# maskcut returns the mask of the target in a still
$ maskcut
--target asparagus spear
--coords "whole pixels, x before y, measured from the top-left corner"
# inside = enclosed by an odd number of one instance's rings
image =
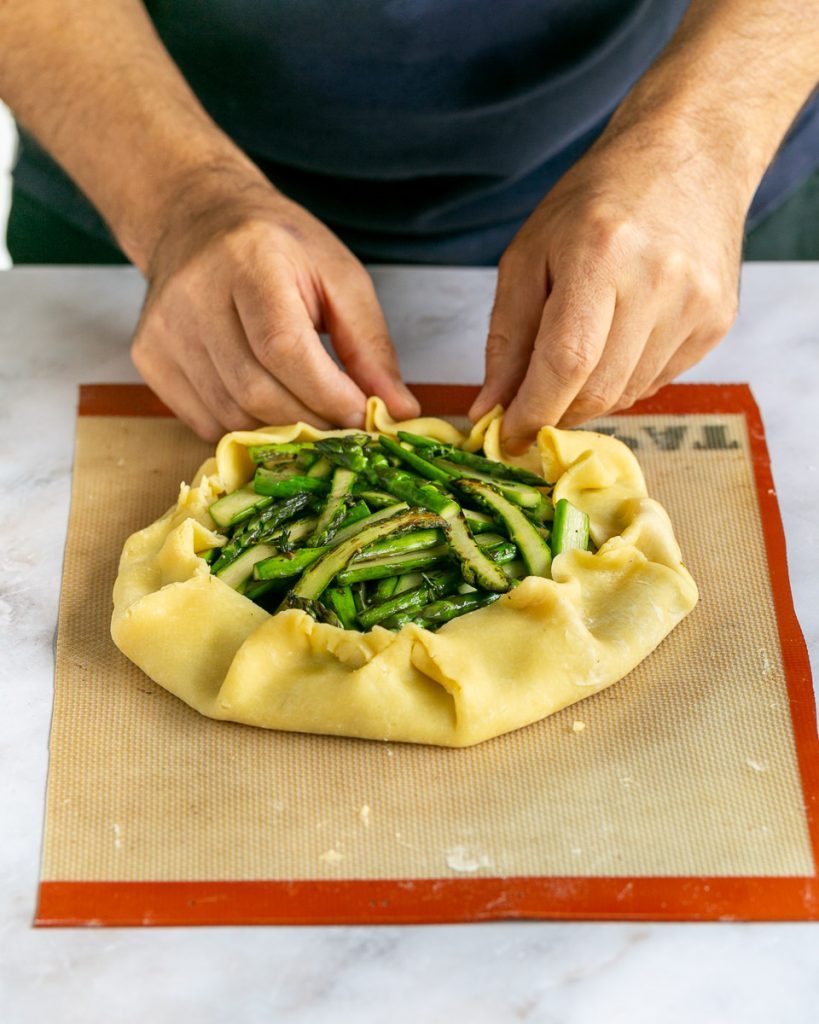
[[[400,576],[407,572],[429,568],[449,559],[451,553],[448,545],[444,543],[436,547],[373,558],[361,561],[351,560],[346,568],[339,572],[337,579],[342,585],[378,579],[391,576]]]
[[[374,599],[375,603],[381,603],[394,595],[399,582],[402,577],[398,576],[390,576],[377,580]]]
[[[209,512],[216,525],[222,529],[233,526],[252,516],[257,511],[273,503],[273,498],[259,495],[251,483],[221,498],[209,506]]]
[[[326,494],[329,490],[329,483],[327,479],[319,476],[310,476],[294,475],[290,477],[283,477],[272,471],[260,466],[256,471],[253,484],[257,494],[283,499],[307,492],[314,494]]]
[[[342,468],[336,468],[333,473],[330,492],[320,513],[318,523],[309,543],[313,546],[325,545],[337,530],[344,516],[347,505],[347,498],[356,479],[356,475],[353,471]]]
[[[507,500],[505,496],[492,487],[477,481],[464,479],[457,482],[459,488],[496,514],[504,523],[511,539],[517,545],[531,575],[550,577],[551,553],[549,546],[541,534],[520,509]]]
[[[225,583],[236,590],[240,590],[245,582],[252,577],[255,565],[265,559],[269,558],[275,554],[275,549],[267,544],[259,544],[245,550],[240,555],[220,569],[215,571],[215,575]]]
[[[367,469],[368,461],[364,451],[364,447],[370,439],[368,435],[347,435],[339,437],[326,438],[316,442],[315,447],[327,460],[337,467],[348,469],[356,473],[362,473]]]
[[[433,602],[419,609],[416,613],[417,618],[421,620],[424,625],[438,626],[459,616],[487,605],[498,599],[502,595],[495,593],[476,592],[452,595]]]
[[[388,437],[382,436],[378,440],[384,450],[393,455],[406,464],[417,473],[430,480],[446,485],[450,484],[450,473],[419,455],[415,451],[406,449]]]
[[[412,445],[424,449],[426,458],[437,457],[445,458],[450,462],[489,474],[495,479],[514,481],[539,488],[551,486],[544,478],[523,468],[494,460],[464,450],[455,446],[439,442],[406,432],[398,431],[398,438]]]
[[[453,516],[459,513],[459,507],[453,499],[431,484],[417,478],[403,470],[390,467],[384,460],[384,464],[377,464],[375,474],[380,484],[393,495],[412,506],[419,506],[441,516]]]
[[[458,570],[451,569],[427,575],[421,585],[415,589],[404,592],[366,610],[359,615],[359,621],[362,627],[369,629],[374,625],[393,615],[423,607],[433,599],[447,593],[456,587],[461,578]]]
[[[359,500],[345,510],[345,513],[339,525],[339,529],[343,529],[356,523],[370,516],[371,511],[365,500]]]
[[[405,503],[396,502],[391,507],[379,510],[361,519],[341,527],[330,542],[330,546],[336,546],[356,535],[367,528],[408,510],[409,506]]]
[[[458,514],[444,519],[444,528],[448,542],[461,565],[462,574],[465,582],[491,591],[504,592],[509,589],[510,583],[505,573],[483,551],[472,536],[460,508]]]
[[[255,563],[253,567],[253,575],[255,580],[263,580],[280,579],[299,575],[322,557],[328,549],[324,547],[305,547],[289,552],[276,552]]]
[[[373,508],[378,509],[391,506],[395,503],[395,498],[391,493],[372,489],[366,481],[359,480],[354,486],[353,491],[354,494],[365,501]]]
[[[400,554],[412,551],[417,551],[438,546],[446,542],[443,532],[439,530],[420,530],[412,533],[403,534],[396,537],[389,537],[369,545],[355,556],[355,562],[387,555]]]
[[[277,527],[293,518],[312,503],[314,497],[308,493],[302,493],[264,509],[251,528],[243,529],[241,533],[235,534],[222,549],[221,554],[212,567],[212,572],[217,572],[240,554],[245,549],[259,542],[268,534],[274,532]]]
[[[349,586],[329,588],[325,594],[325,602],[333,609],[344,629],[355,629],[357,625],[357,609],[352,590]]]
[[[288,443],[273,443],[265,445],[253,445],[248,447],[247,452],[252,462],[256,464],[284,459],[292,460],[306,449],[311,449],[313,446],[311,442],[292,442]]]
[[[560,499],[555,505],[555,515],[551,540],[551,548],[553,556],[572,549],[589,550],[589,517],[566,499]]]
[[[303,574],[283,603],[285,607],[290,605],[289,597],[313,600],[318,598],[337,575],[344,570],[353,555],[372,542],[399,531],[438,527],[440,520],[435,516],[410,510],[363,529],[358,533],[328,551]]]

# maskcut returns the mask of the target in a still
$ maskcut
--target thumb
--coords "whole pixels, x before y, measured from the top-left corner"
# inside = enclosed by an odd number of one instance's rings
[[[349,375],[366,395],[376,395],[382,397],[394,419],[405,419],[417,416],[420,411],[419,403],[402,381],[396,352],[370,276],[359,263],[352,263],[341,272],[336,271],[332,279],[324,281],[325,301],[324,320],[334,348]]]

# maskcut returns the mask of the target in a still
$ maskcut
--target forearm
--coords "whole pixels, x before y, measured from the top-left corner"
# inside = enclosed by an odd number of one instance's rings
[[[206,114],[159,40],[140,0],[0,0],[0,97],[83,190],[102,214],[129,258],[144,271],[168,217],[188,184],[207,192],[209,178],[215,183],[227,176],[262,176]]]
[[[615,112],[603,139],[603,143],[627,134],[654,142],[655,129],[674,137],[674,146],[705,153],[730,167],[738,197],[747,205],[791,122],[810,95],[819,77],[819,0],[694,0],[672,41]]]

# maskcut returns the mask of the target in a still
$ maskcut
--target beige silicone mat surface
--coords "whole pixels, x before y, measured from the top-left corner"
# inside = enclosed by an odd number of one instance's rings
[[[121,655],[109,640],[110,595],[122,543],[128,534],[155,519],[174,502],[180,479],[189,480],[209,449],[173,418],[89,416],[78,419],[73,498],[64,571],[42,873],[43,880],[108,881],[441,878],[492,876],[810,876],[814,869],[798,774],[785,680],[743,416],[622,416],[598,423],[635,443],[652,494],[668,508],[688,566],[701,588],[700,605],[649,658],[619,684],[533,726],[465,751],[270,732],[204,719],[156,685]]]

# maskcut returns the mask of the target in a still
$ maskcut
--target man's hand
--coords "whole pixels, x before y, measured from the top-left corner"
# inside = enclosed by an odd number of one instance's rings
[[[416,415],[419,406],[401,383],[394,351],[368,273],[330,230],[278,192],[209,117],[166,52],[140,0],[5,0],[0,6],[0,95],[91,199],[127,255],[149,280],[148,295],[132,349],[135,363],[156,393],[197,432],[212,440],[227,429],[303,419],[319,424],[361,425],[366,393],[380,394],[396,418]],[[337,367],[320,344],[318,331],[327,330],[347,373]]]
[[[543,423],[572,426],[647,396],[700,359],[726,333],[735,318],[745,210],[725,168],[699,153],[696,139],[672,145],[660,132],[653,140],[644,128],[637,137],[623,136],[594,148],[562,179],[521,229],[501,260],[486,355],[486,383],[471,412],[476,419],[498,402],[509,407],[504,425],[505,442],[512,452],[527,445]]]
[[[149,289],[132,348],[134,362],[147,383],[200,436],[214,440],[226,431],[305,419],[318,426],[362,426],[366,394],[380,394],[396,419],[418,415],[418,403],[401,382],[395,351],[368,272],[327,227],[264,182],[251,179],[238,187],[233,181],[203,202],[172,204],[174,211],[148,263]],[[318,331],[327,331],[347,374],[340,369],[323,348]]]
[[[670,45],[621,104],[601,138],[549,194],[519,232],[502,258],[487,347],[485,385],[470,413],[475,419],[499,402],[509,407],[504,420],[504,441],[511,452],[524,450],[543,423],[573,426],[593,416],[620,409],[653,392],[699,360],[726,333],[735,316],[744,221],[751,199],[787,128],[815,86],[819,69],[819,0],[693,0]]]

